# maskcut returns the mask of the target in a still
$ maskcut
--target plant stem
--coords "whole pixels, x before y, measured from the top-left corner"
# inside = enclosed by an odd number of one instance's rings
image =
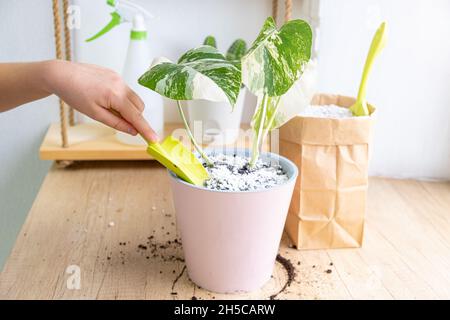
[[[250,163],[250,167],[254,167],[255,164],[258,159],[260,151],[260,142],[263,130],[264,123],[266,115],[267,107],[267,95],[265,94],[264,93],[261,104],[262,106],[262,110],[261,115],[258,120],[258,126],[259,124],[257,135],[253,137],[252,154],[251,160]]]
[[[201,147],[199,146],[195,140],[193,135],[190,129],[187,121],[181,106],[181,104],[179,100],[177,100],[177,105],[179,113],[184,125],[190,139],[194,146],[197,151],[205,161],[209,167],[213,165],[212,161],[206,156]]]
[[[272,114],[268,121],[266,128],[264,129],[264,133],[263,133],[261,142],[265,141],[266,138],[271,127],[273,122],[275,119],[279,105],[280,97],[273,97],[273,99],[276,99],[275,105],[275,109]],[[268,98],[271,100],[272,100],[272,98]]]

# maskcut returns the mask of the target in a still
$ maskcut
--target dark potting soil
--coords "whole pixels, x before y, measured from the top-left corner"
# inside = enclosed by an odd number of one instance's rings
[[[172,284],[172,288],[171,286],[172,291],[174,291],[175,286],[178,281],[184,273],[186,269],[186,265],[184,266],[183,267],[181,271],[174,280]]]
[[[167,293],[175,297],[179,296],[177,290],[177,285],[187,270],[181,252],[181,240],[177,237],[164,241],[158,241],[155,236],[159,228],[152,230],[150,235],[140,242],[134,243],[127,241],[122,241],[118,242],[118,252],[115,252],[106,246],[104,260],[100,262],[103,264],[120,264],[125,265],[129,262],[129,258],[135,260],[136,254],[146,261],[150,262],[156,259],[163,262],[172,263],[181,262],[181,270],[177,274],[178,267],[173,269],[165,270],[154,270],[162,274],[166,274],[171,280],[171,290]],[[320,264],[311,266],[297,260],[293,262],[278,253],[276,260],[286,272],[287,276],[286,280],[281,289],[267,298],[272,300],[278,299],[279,295],[286,293],[288,289],[294,282],[299,283],[296,279],[297,270],[294,265],[300,267],[304,265],[316,271],[311,274],[306,273],[302,280],[303,285],[310,286],[318,286],[317,278],[321,273],[323,277],[327,277],[333,272],[334,264],[331,260],[324,265]],[[201,299],[194,295],[191,299],[196,300]],[[216,298],[206,291],[210,298],[214,299]],[[132,247],[135,251],[134,255],[131,251]]]
[[[286,290],[292,283],[295,279],[296,275],[296,270],[291,261],[278,254],[276,258],[276,261],[280,263],[283,266],[287,273],[287,279],[281,290],[277,292],[277,293],[270,296],[270,300],[274,300],[280,294],[286,291]]]
[[[210,154],[208,156],[213,163],[213,166],[207,166],[206,163],[203,164],[211,177],[205,181],[205,187],[212,190],[229,191],[251,191],[265,189],[284,183],[288,180],[288,176],[281,166],[277,164],[271,164],[260,159],[259,158],[254,167],[250,167],[249,158],[234,155]]]
[[[180,239],[176,238],[162,242],[157,241],[153,235],[149,235],[144,242],[136,244],[136,250],[142,258],[147,260],[154,259],[158,259],[169,263],[177,261],[183,263],[181,271],[177,274],[176,269],[172,269],[168,272],[162,270],[158,270],[159,274],[164,274],[168,273],[174,277],[172,281],[171,288],[169,294],[173,296],[179,296],[176,288],[178,283],[186,271],[186,266],[182,257],[178,256],[177,251],[181,250],[181,243]],[[286,271],[287,277],[285,282],[280,290],[267,298],[272,300],[277,299],[281,294],[286,293],[287,289],[296,281],[297,271],[293,264],[300,266],[304,264],[299,261],[294,262],[278,254],[276,260],[282,267]],[[125,251],[120,250],[118,254],[114,254],[105,247],[107,263],[119,263],[125,266],[129,254]],[[313,270],[317,270],[316,275],[319,273],[331,274],[334,263],[330,261],[324,267],[321,265],[312,265]],[[303,283],[309,286],[316,285],[317,281],[303,277]],[[123,246],[131,244],[130,240],[126,242],[119,242],[119,246]],[[200,299],[194,295],[191,299],[195,300]],[[212,299],[216,298],[208,293]],[[126,249],[123,247],[120,249]]]

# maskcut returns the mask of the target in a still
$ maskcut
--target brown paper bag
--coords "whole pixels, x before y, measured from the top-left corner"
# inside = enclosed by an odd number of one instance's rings
[[[359,117],[339,119],[317,118],[296,116],[280,128],[280,154],[288,158],[298,166],[299,173],[291,203],[285,229],[297,248],[305,249],[360,247],[362,244],[368,182],[368,147],[373,117]],[[354,98],[335,95],[320,94],[315,96],[312,105],[326,105],[333,104],[343,107],[349,107],[355,102]],[[371,115],[375,109],[369,105]]]

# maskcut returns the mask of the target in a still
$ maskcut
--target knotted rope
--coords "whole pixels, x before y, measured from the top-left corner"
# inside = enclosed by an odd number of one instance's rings
[[[52,0],[53,15],[54,27],[55,47],[56,51],[56,58],[62,60],[63,58],[62,54],[61,41],[61,22],[59,5],[58,0]],[[59,110],[61,131],[62,148],[68,148],[67,128],[67,124],[65,110],[65,105],[61,98],[59,101]]]
[[[285,14],[284,18],[285,22],[291,20],[292,12],[292,0],[285,0]]]
[[[69,1],[67,0],[63,0],[63,9],[64,29],[65,51],[65,59],[69,61],[73,60],[72,59],[71,38],[71,34],[69,29],[68,18],[69,20],[68,13]],[[74,112],[73,108],[69,106],[69,123],[70,127],[75,125]]]
[[[275,22],[275,24],[277,23],[278,11],[278,0],[272,0],[272,16]]]

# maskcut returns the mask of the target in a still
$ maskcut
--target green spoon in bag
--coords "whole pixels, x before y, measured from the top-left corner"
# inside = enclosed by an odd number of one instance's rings
[[[172,136],[169,136],[160,143],[154,143],[150,142],[147,149],[147,153],[154,157],[157,161],[170,170],[183,180],[198,186],[203,186],[204,181],[209,178],[209,174],[202,164],[192,152],[188,149],[177,139]]]
[[[377,30],[373,38],[366,60],[364,68],[361,82],[356,102],[349,108],[354,116],[369,116],[370,114],[369,110],[367,106],[366,95],[366,87],[368,76],[371,70],[374,60],[385,46],[386,44],[386,22],[383,22]]]

